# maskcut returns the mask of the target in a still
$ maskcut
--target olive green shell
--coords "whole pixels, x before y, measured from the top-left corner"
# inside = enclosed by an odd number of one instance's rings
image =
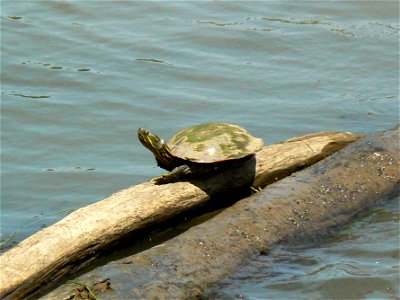
[[[239,126],[226,123],[208,123],[191,127],[183,130],[174,135],[168,143],[167,143],[171,150],[172,154],[183,159],[201,163],[211,163],[242,158],[255,153],[263,147],[263,140],[252,136],[246,130]]]

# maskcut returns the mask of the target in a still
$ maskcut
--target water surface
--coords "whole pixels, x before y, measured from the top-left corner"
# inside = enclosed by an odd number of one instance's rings
[[[351,223],[341,232],[314,245],[282,246],[275,249],[267,256],[262,255],[257,257],[230,277],[223,280],[214,291],[213,298],[262,299],[396,299],[400,298],[399,283],[399,226],[399,196],[388,200],[387,204],[380,208],[371,210],[370,213]]]
[[[398,122],[399,80],[398,60],[399,4],[395,1],[328,1],[298,2],[292,1],[232,2],[54,1],[1,1],[1,143],[2,149],[1,172],[1,234],[2,240],[17,230],[14,243],[55,222],[67,214],[60,211],[81,207],[99,200],[123,188],[146,181],[163,172],[155,166],[154,158],[136,139],[136,128],[145,127],[166,138],[184,127],[202,122],[225,121],[242,125],[269,144],[316,131],[331,130],[367,133],[392,127]],[[390,261],[382,265],[390,270],[393,266]],[[317,257],[327,255],[321,252],[313,252]]]

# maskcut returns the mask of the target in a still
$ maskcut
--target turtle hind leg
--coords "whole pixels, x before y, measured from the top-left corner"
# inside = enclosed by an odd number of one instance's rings
[[[193,174],[195,172],[192,167],[189,166],[185,164],[174,168],[171,172],[162,175],[152,180],[154,183],[158,185],[163,184],[175,182],[180,180],[180,179]]]

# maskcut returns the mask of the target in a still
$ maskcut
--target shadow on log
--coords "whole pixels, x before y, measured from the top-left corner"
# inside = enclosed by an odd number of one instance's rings
[[[180,182],[158,186],[148,182],[121,191],[106,199],[75,211],[57,223],[42,230],[23,241],[0,257],[1,261],[0,279],[1,283],[0,294],[2,298],[21,298],[34,293],[49,284],[90,264],[107,250],[113,247],[117,241],[132,234],[170,219],[184,212],[209,202],[211,196],[247,188],[247,194],[250,194],[250,186],[257,188],[276,181],[318,161],[358,139],[358,136],[348,133],[320,132],[266,147],[257,153],[256,159],[250,169],[251,174],[242,170],[227,170],[215,176],[189,182]]]
[[[262,191],[238,202],[213,218],[162,244],[137,254],[104,265],[75,279],[89,286],[100,298],[109,299],[186,299],[206,297],[208,288],[230,273],[254,255],[268,252],[271,247],[280,243],[294,242],[301,243],[327,233],[333,228],[344,224],[391,194],[398,192],[399,184],[399,137],[398,128],[370,135],[365,137],[326,159],[308,168],[269,186]],[[47,299],[86,299],[87,292],[76,289],[73,285],[64,284],[42,298]]]

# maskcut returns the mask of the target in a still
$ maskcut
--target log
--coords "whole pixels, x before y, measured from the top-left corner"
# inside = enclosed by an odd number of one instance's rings
[[[164,185],[158,185],[148,182],[131,187],[116,193],[106,199],[79,209],[73,212],[60,221],[32,235],[5,253],[0,258],[1,265],[0,276],[1,285],[0,297],[7,299],[22,298],[39,290],[47,284],[57,280],[88,265],[106,249],[112,247],[115,242],[124,237],[147,227],[166,220],[209,201],[211,196],[239,189],[250,191],[250,186],[263,187],[268,183],[274,182],[331,154],[359,138],[358,136],[350,133],[320,132],[266,147],[256,154],[256,158],[248,161],[238,169],[226,170],[208,178],[194,179],[189,182],[180,182]]]
[[[110,262],[74,279],[78,282],[87,285],[96,296],[102,299],[209,299],[218,298],[210,287],[227,275],[232,273],[254,255],[267,255],[274,246],[283,243],[305,243],[328,234],[333,229],[345,224],[378,203],[394,197],[399,191],[399,136],[398,129],[370,135],[310,167],[267,187],[262,191],[238,202],[207,221],[188,230],[172,239],[145,251]],[[90,299],[86,289],[77,289],[76,285],[64,284],[42,298],[47,299]]]

